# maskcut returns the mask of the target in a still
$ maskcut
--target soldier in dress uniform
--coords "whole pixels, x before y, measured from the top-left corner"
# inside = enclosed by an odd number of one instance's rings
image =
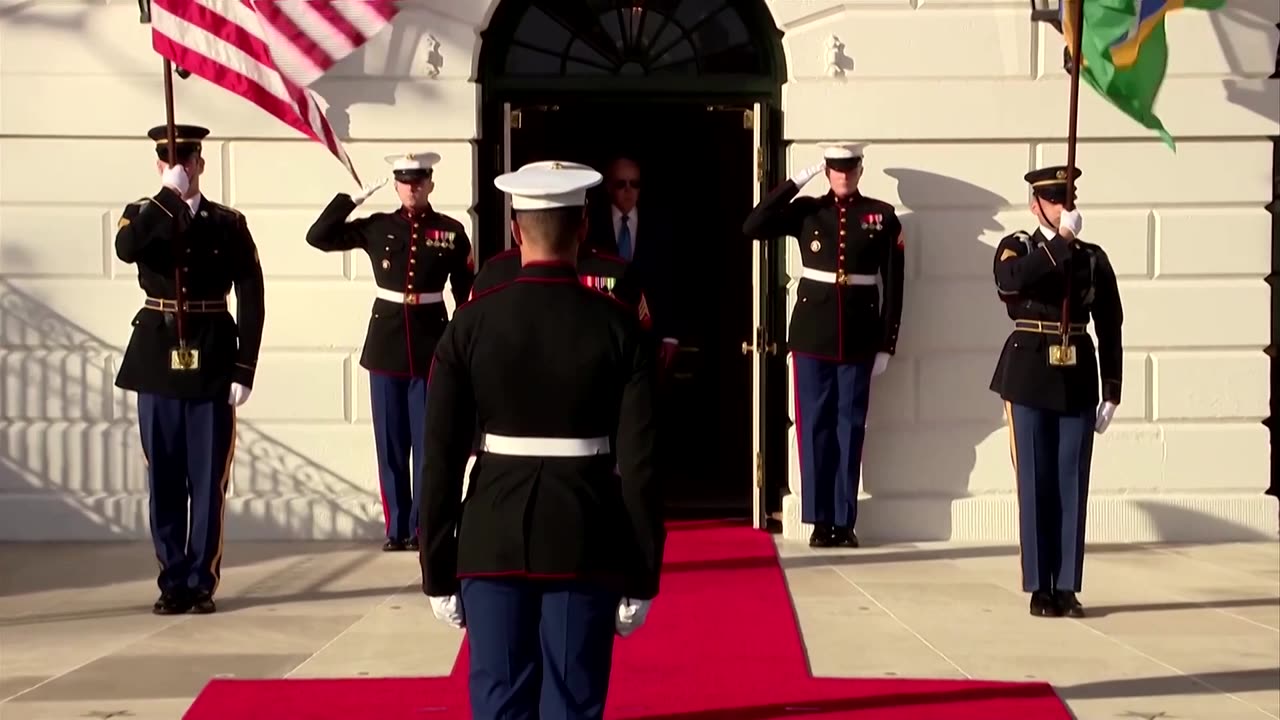
[[[583,286],[574,265],[585,230],[585,190],[601,181],[599,172],[570,167],[522,168],[495,179],[498,188],[510,194],[523,263],[516,279],[476,297],[459,311],[439,342],[431,375],[426,444],[428,457],[421,526],[423,588],[438,619],[468,630],[471,710],[477,720],[538,717],[577,720],[602,718],[609,678],[614,635],[627,635],[642,623],[657,592],[665,538],[661,493],[654,465],[655,340],[640,328],[634,312],[608,296]],[[463,475],[478,427],[480,452],[462,505]]]
[[[643,329],[652,330],[652,321],[647,302],[638,282],[627,272],[630,265],[624,258],[588,246],[584,243],[580,248],[577,260],[578,273],[583,284],[610,295],[636,310]],[[521,268],[521,255],[518,239],[513,238],[515,246],[496,254],[484,263],[476,277],[472,290],[472,297],[517,278]],[[554,161],[542,161],[524,165],[525,169],[548,168],[555,166],[586,170],[592,170],[589,166],[577,163]]]
[[[901,318],[904,283],[904,235],[892,205],[860,194],[858,184],[863,172],[863,144],[824,144],[824,162],[802,170],[766,196],[744,221],[743,233],[759,240],[791,235],[798,238],[803,266],[787,340],[792,356],[797,406],[795,418],[801,468],[802,521],[815,525],[809,543],[814,547],[857,546],[856,523],[861,461],[872,377],[882,374],[896,349]],[[824,171],[831,190],[820,197],[797,197],[803,185]]]
[[[175,164],[170,167],[167,126],[153,127],[147,135],[155,142],[162,189],[126,207],[118,224],[114,247],[120,260],[137,266],[139,283],[147,297],[132,321],[133,331],[114,384],[138,394],[138,417],[150,493],[150,528],[160,568],[158,582],[161,594],[152,609],[156,614],[213,613],[220,576],[224,536],[223,513],[234,453],[236,408],[248,399],[254,379],[264,326],[264,283],[256,247],[242,213],[203,197],[199,184],[205,164],[201,151],[208,129],[192,125],[175,125]],[[228,312],[227,297],[234,286],[237,298],[235,319]]]
[[[372,411],[386,536],[383,551],[417,550],[419,499],[425,455],[422,444],[427,403],[427,379],[435,345],[449,320],[442,292],[447,278],[456,303],[461,305],[469,295],[475,275],[470,243],[462,223],[433,209],[428,198],[434,189],[433,170],[441,156],[431,152],[387,156],[401,204],[401,209],[348,221],[350,213],[388,180],[383,178],[354,197],[339,192],[308,231],[307,243],[328,253],[361,248],[369,255],[377,287],[360,364],[369,371]]]
[[[1005,236],[996,249],[993,267],[996,287],[1014,326],[1000,356],[990,387],[1004,399],[1011,432],[1011,456],[1016,474],[1020,515],[1020,535],[1023,589],[1030,594],[1031,615],[1083,617],[1085,611],[1075,595],[1081,590],[1087,501],[1094,433],[1105,432],[1121,399],[1123,314],[1115,273],[1102,247],[1079,240],[1082,221],[1078,210],[1066,210],[1068,175],[1066,167],[1055,166],[1033,171],[1024,176],[1033,193],[1029,208],[1038,221],[1037,230]],[[1086,326],[1092,317],[1097,341],[1096,351]]]

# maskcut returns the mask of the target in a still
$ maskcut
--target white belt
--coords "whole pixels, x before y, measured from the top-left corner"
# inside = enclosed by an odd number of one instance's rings
[[[410,305],[415,305],[437,303],[443,302],[443,292],[419,293],[410,293],[392,290],[379,287],[376,291],[376,298],[383,300]]]
[[[837,273],[804,267],[802,277],[807,279],[830,284],[837,284]],[[843,274],[841,278],[841,284],[848,285],[876,285],[878,276],[870,274]]]
[[[609,437],[582,438],[522,437],[498,435],[485,433],[481,446],[482,451],[501,455],[539,457],[587,457],[607,454],[611,451]]]

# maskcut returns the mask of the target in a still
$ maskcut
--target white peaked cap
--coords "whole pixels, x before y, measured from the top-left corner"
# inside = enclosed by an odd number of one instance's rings
[[[824,149],[823,158],[830,160],[849,160],[863,157],[865,147],[867,143],[830,142],[818,143]]]
[[[537,210],[581,206],[585,206],[587,189],[599,184],[603,178],[599,172],[581,164],[557,161],[543,161],[523,166],[516,171],[499,176],[494,181],[495,186],[504,193],[511,194],[512,210]]]
[[[566,161],[539,161],[523,165],[519,170],[552,169],[565,169],[594,170],[594,168],[584,164]]]
[[[441,160],[441,156],[433,152],[398,154],[385,156],[385,160],[392,165],[392,172],[404,171],[429,170]]]

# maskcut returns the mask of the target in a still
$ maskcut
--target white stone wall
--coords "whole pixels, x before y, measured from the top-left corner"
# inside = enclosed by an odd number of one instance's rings
[[[784,90],[792,163],[808,164],[825,138],[871,140],[867,192],[896,202],[910,218],[910,286],[899,357],[875,387],[875,428],[867,450],[863,534],[882,537],[1013,538],[1012,480],[998,399],[985,389],[1005,325],[989,284],[990,247],[1003,233],[1027,224],[1021,175],[1036,162],[1061,160],[1067,104],[1058,39],[1028,25],[1025,2],[908,4],[776,0],[770,4],[785,36],[790,78]],[[1267,273],[1270,136],[1278,133],[1276,83],[1269,80],[1278,10],[1272,0],[1243,0],[1212,21],[1188,10],[1170,20],[1171,73],[1160,109],[1173,134],[1184,139],[1176,156],[1150,140],[1148,133],[1083,91],[1081,205],[1090,239],[1106,244],[1122,273],[1130,351],[1122,417],[1098,446],[1091,538],[1102,540],[1245,536],[1276,531],[1275,501],[1258,495],[1266,480],[1268,440],[1258,421],[1266,412]],[[0,539],[146,537],[146,489],[130,397],[111,388],[115,365],[141,297],[133,272],[113,258],[114,223],[125,203],[156,190],[147,128],[164,121],[160,64],[133,2],[0,0],[0,420]],[[228,92],[195,78],[176,82],[177,120],[210,126],[205,192],[246,212],[267,274],[268,321],[255,395],[243,409],[228,524],[231,537],[376,537],[382,532],[365,375],[357,362],[373,288],[364,254],[324,255],[305,246],[304,230],[332,194],[356,185],[324,150]],[[395,24],[317,85],[363,178],[382,173],[382,155],[420,148],[441,152],[435,203],[473,228],[479,88],[474,84],[480,34],[497,0],[414,0]],[[845,42],[845,76],[827,77],[823,45],[832,32]],[[362,210],[391,208],[395,197],[385,189]]]
[[[982,4],[792,2],[771,3],[784,36],[791,77],[784,91],[790,168],[805,167],[821,158],[815,142],[842,139],[869,141],[863,190],[896,205],[908,232],[907,294],[898,355],[873,386],[859,523],[863,536],[879,539],[1015,540],[1018,520],[1007,429],[1000,398],[986,389],[1010,323],[995,295],[991,273],[994,245],[1008,232],[1034,228],[1022,175],[1035,166],[1065,162],[1069,79],[1061,68],[1063,40],[1050,28],[1029,26],[1027,3],[1017,0]],[[1280,132],[1280,84],[1265,77],[1273,71],[1280,7],[1275,2],[1243,0],[1222,13],[1177,12],[1167,20],[1171,62],[1158,111],[1179,144],[1176,154],[1083,86],[1079,119],[1080,208],[1085,218],[1084,237],[1106,247],[1119,275],[1125,314],[1124,398],[1113,426],[1096,444],[1088,529],[1091,542],[1276,537],[1276,500],[1259,494],[1268,484],[1270,443],[1261,421],[1268,413],[1269,266],[1270,262],[1271,136]],[[807,537],[794,493],[784,505],[787,536]],[[829,75],[825,49],[832,34],[844,43],[843,74]],[[801,486],[792,431],[791,488]],[[792,241],[788,272],[798,274],[799,252]],[[826,192],[820,178],[805,193]]]

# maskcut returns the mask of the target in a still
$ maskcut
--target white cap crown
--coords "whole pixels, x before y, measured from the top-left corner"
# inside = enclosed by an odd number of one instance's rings
[[[420,153],[414,153],[387,155],[384,159],[391,165],[393,172],[430,170],[442,159],[439,154],[432,152],[424,152]]]
[[[824,149],[823,157],[827,160],[849,160],[863,158],[866,143],[835,142],[825,142],[818,145]]]
[[[516,171],[499,176],[493,182],[499,190],[511,195],[512,210],[535,210],[583,206],[586,202],[586,191],[601,182],[603,178],[599,172],[582,164],[560,161],[543,161],[523,166]]]

